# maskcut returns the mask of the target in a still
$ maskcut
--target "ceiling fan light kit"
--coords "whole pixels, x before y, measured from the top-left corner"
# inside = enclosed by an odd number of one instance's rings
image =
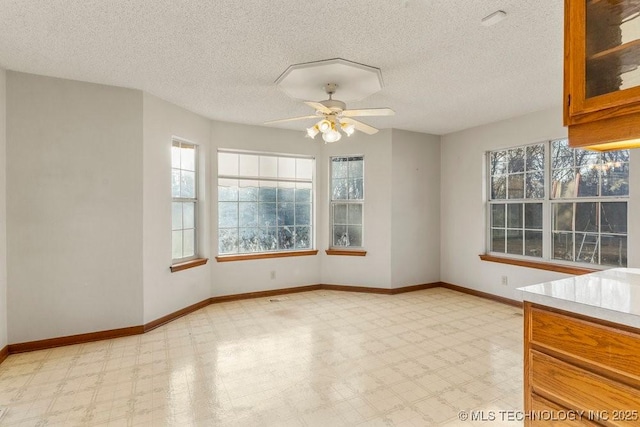
[[[275,81],[290,97],[298,99],[309,99],[316,94],[318,88],[322,88],[329,98],[320,102],[308,101],[303,102],[308,106],[315,109],[315,115],[306,116],[270,121],[264,124],[270,124],[321,118],[313,126],[306,128],[306,136],[313,139],[320,133],[325,143],[332,143],[340,140],[343,133],[349,137],[357,130],[370,135],[377,133],[378,129],[352,118],[367,116],[390,116],[396,114],[393,110],[386,108],[378,108],[351,110],[347,110],[345,102],[332,98],[338,87],[346,86],[345,93],[352,99],[361,99],[378,91],[382,88],[381,71],[377,68],[368,66],[337,58],[324,61],[292,65]],[[325,79],[321,84],[317,79]],[[333,81],[325,82],[329,79],[336,79]]]

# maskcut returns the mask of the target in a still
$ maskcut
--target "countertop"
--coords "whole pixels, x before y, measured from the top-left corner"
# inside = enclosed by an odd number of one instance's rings
[[[542,305],[637,328],[640,328],[640,269],[634,268],[616,268],[559,280],[518,288],[522,293],[523,300]]]

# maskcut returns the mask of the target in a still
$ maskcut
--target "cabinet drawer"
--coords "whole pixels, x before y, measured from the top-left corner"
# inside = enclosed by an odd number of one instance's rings
[[[533,393],[531,399],[532,405],[531,409],[533,415],[539,415],[539,418],[532,417],[527,426],[553,427],[557,426],[562,427],[581,427],[583,426],[596,427],[600,426],[587,420],[585,416],[580,417],[574,412],[572,413],[567,409],[543,398]],[[575,419],[569,419],[568,414],[576,415]]]
[[[640,408],[640,391],[636,389],[566,363],[545,354],[532,350],[529,354],[530,360],[530,383],[533,392],[571,409],[603,413],[608,415],[607,425],[618,426],[638,426],[640,422],[636,413]],[[626,415],[625,411],[635,411],[636,416]]]
[[[633,333],[616,329],[590,322],[535,308],[530,308],[530,319],[531,343],[599,366],[634,378],[635,380],[640,381],[640,336]]]

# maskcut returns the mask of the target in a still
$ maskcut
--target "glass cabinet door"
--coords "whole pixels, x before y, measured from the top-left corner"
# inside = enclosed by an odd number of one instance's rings
[[[585,16],[584,67],[585,76],[584,83],[585,104],[589,104],[589,99],[613,93],[613,98],[620,101],[619,95],[614,95],[625,90],[640,87],[640,0],[580,0],[586,2]]]

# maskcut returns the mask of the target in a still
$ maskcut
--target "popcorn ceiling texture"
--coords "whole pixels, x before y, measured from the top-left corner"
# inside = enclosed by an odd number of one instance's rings
[[[442,134],[560,105],[562,93],[563,2],[555,0],[524,1],[414,0],[360,0],[338,1],[281,0],[273,3],[262,0],[177,1],[173,0],[40,0],[20,1],[0,0],[0,66],[11,70],[140,89],[215,120],[252,124],[309,113],[308,107],[287,97],[273,82],[291,64],[339,57],[383,69],[384,90],[356,103],[350,103],[348,108],[391,107],[398,113],[395,117],[367,118],[366,123],[379,127]],[[480,19],[500,9],[507,11],[507,19],[490,28],[481,26]],[[294,123],[281,126],[298,130],[305,124]]]

